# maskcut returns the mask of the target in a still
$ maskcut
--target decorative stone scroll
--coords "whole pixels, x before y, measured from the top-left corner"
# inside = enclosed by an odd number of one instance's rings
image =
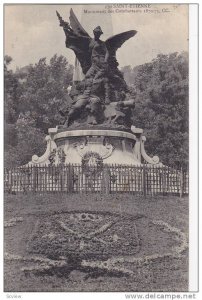
[[[148,156],[145,150],[144,146],[145,140],[146,142],[146,138],[147,137],[143,136],[141,138],[141,145],[140,143],[141,147],[140,145],[141,149],[140,147],[141,151],[141,154],[142,156],[145,160],[147,162],[150,164],[155,165],[153,164],[158,164],[159,162],[159,158],[158,156],[154,156],[152,157]]]
[[[32,157],[32,161],[28,163],[30,164],[28,165],[48,165],[50,163],[49,158],[52,152],[57,149],[57,146],[53,139],[52,141],[51,135],[50,137],[49,135],[45,137],[45,141],[47,142],[47,147],[45,153],[41,156],[33,155]]]

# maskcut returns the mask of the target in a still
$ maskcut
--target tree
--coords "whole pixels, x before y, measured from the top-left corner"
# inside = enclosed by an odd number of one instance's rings
[[[188,89],[188,57],[187,53],[173,53],[169,55],[159,54],[151,63],[147,63],[136,67],[132,70],[134,78],[133,87],[136,93],[136,108],[133,122],[135,126],[143,128],[147,137],[148,141],[146,144],[147,150],[151,155],[159,155],[161,160],[164,164],[177,166],[182,165],[187,165],[189,152],[188,147]]]
[[[18,100],[18,90],[19,84],[17,79],[15,75],[12,70],[9,70],[9,65],[12,61],[11,57],[6,55],[4,58],[4,112],[5,122],[11,124],[15,123],[15,122],[17,118],[17,108],[18,104],[16,100],[17,98]]]
[[[12,59],[6,55],[4,60],[5,100],[5,165],[9,166],[14,165],[21,165],[28,162],[33,154],[41,155],[44,151],[44,138],[47,133],[49,127],[53,127],[61,123],[62,119],[58,111],[61,106],[69,100],[67,89],[72,82],[73,71],[73,67],[69,65],[65,57],[54,55],[48,65],[45,58],[40,59],[38,63],[21,68],[18,68],[15,72],[8,70],[8,66]]]
[[[23,84],[24,92],[19,99],[21,112],[25,113],[25,112],[29,111],[32,118],[36,120],[36,126],[46,133],[49,127],[53,127],[57,125],[61,122],[61,117],[59,113],[59,108],[68,100],[67,89],[72,82],[73,68],[70,64],[69,66],[66,57],[54,55],[51,59],[48,66],[45,58],[39,60],[39,61],[35,66],[31,66]]]

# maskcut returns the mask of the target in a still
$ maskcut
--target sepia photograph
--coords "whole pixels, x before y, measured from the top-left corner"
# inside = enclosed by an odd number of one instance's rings
[[[4,292],[165,292],[189,292],[189,150],[189,4],[112,4],[4,4],[4,237]]]

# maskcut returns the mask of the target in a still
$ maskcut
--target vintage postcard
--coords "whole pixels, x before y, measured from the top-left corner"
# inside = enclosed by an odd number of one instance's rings
[[[196,285],[190,289],[189,219],[189,135],[189,4],[103,4],[4,4],[4,146],[4,292],[10,293],[31,292],[148,292],[183,292],[196,291]]]

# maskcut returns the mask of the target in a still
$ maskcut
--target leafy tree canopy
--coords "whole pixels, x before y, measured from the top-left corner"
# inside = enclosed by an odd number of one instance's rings
[[[164,164],[177,166],[182,165],[187,165],[189,152],[188,147],[188,127],[189,123],[188,102],[188,53],[173,53],[169,55],[160,54],[149,63],[132,68],[128,67],[123,68],[124,75],[127,82],[130,86],[135,96],[136,102],[136,106],[133,118],[134,126],[143,128],[148,141],[146,144],[147,152],[151,155],[159,155],[160,159]]]
[[[44,151],[44,138],[48,131],[48,128],[56,126],[60,123],[62,118],[58,112],[60,107],[69,100],[67,93],[68,86],[72,84],[73,66],[68,63],[65,57],[54,55],[47,64],[46,58],[41,58],[37,64],[19,68],[14,72],[7,67],[12,60],[9,56],[5,56],[4,60],[5,104],[5,165],[21,165],[28,162],[33,154],[41,155]]]

